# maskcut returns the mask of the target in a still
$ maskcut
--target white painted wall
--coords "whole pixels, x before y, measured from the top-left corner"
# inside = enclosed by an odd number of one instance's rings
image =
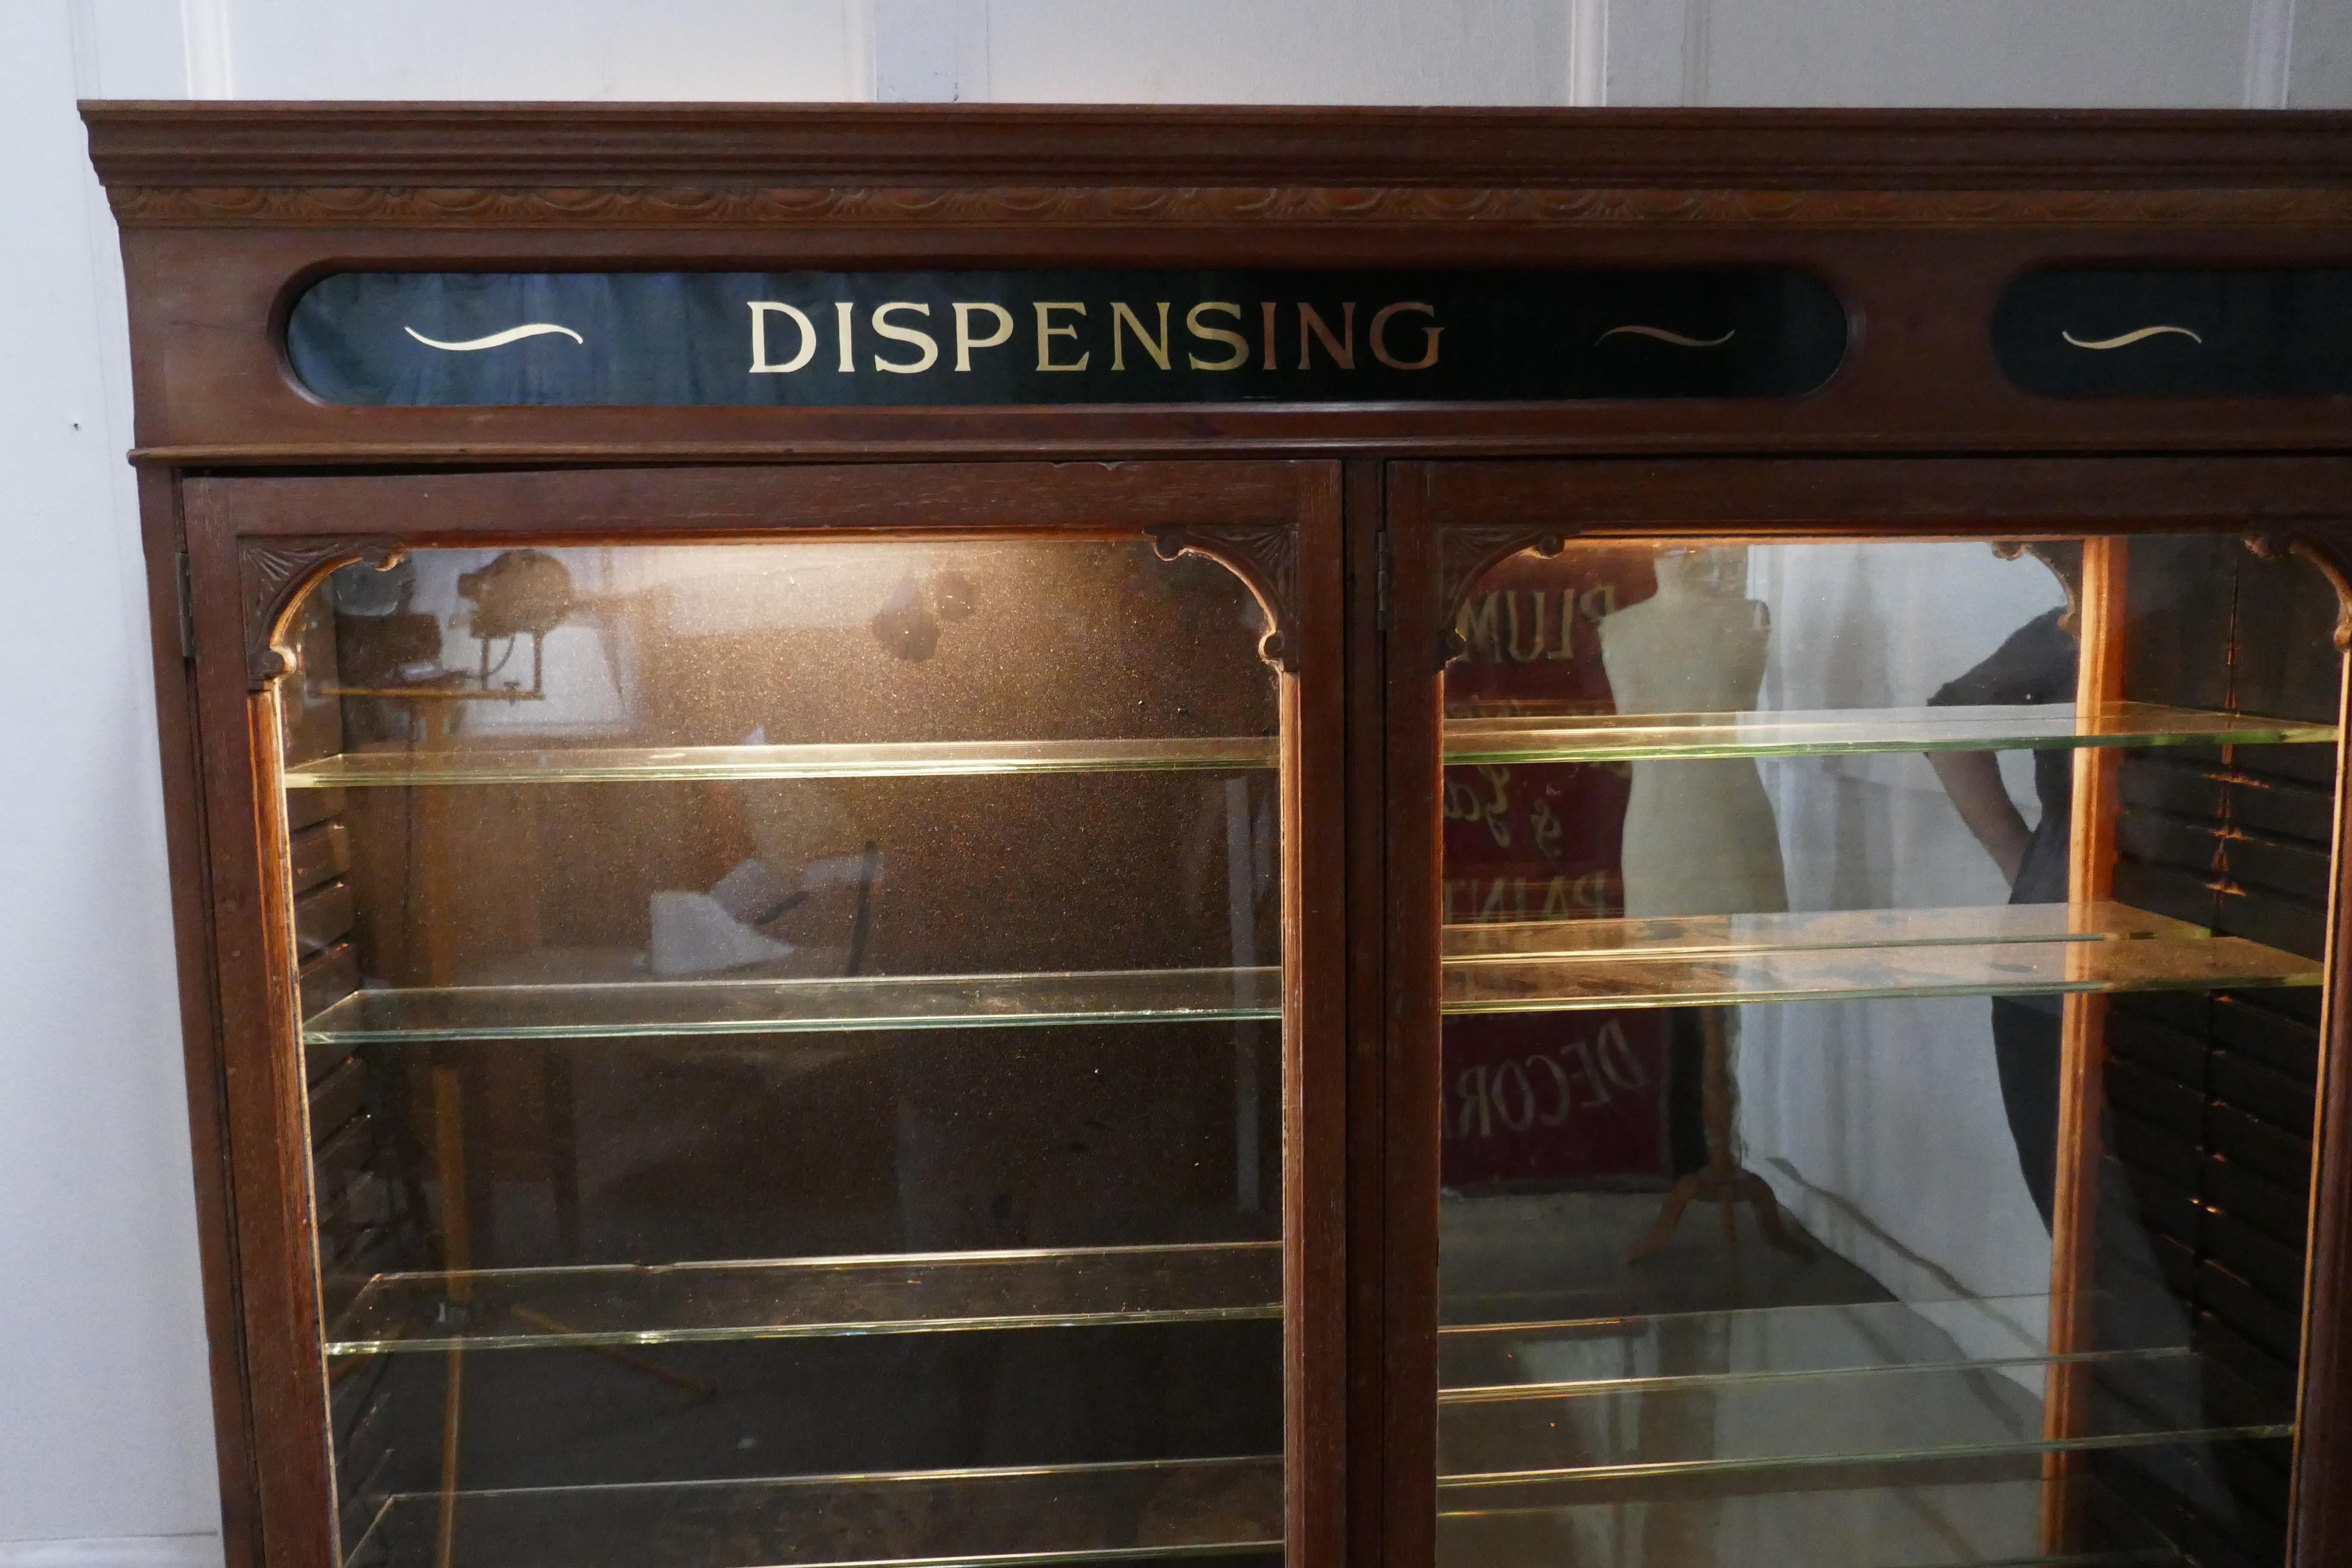
[[[2199,0],[1881,0],[1865,4],[1790,4],[1783,0],[1685,0],[1700,24],[1692,29],[1698,52],[1686,69],[1700,89],[1686,100],[1723,104],[1838,105],[1863,102],[1966,105],[2236,107],[2244,103],[2245,68],[2253,19],[2247,5]]]
[[[367,5],[310,0],[5,0],[0,12],[0,1563],[16,1568],[199,1568],[218,1548],[135,520],[127,469],[126,358],[113,236],[71,112],[74,97],[798,99],[1548,103],[2325,105],[2352,103],[2352,0],[410,0]]]
[[[78,92],[184,92],[175,12],[0,4],[0,1538],[136,1538],[74,1548],[47,1547],[33,1561],[182,1568],[216,1550],[209,1415],[136,512],[128,471],[128,365],[113,229],[87,169],[72,101]]]
[[[255,99],[355,99],[836,100],[871,96],[854,86],[850,68],[854,8],[839,0],[400,0],[395,4],[341,5],[312,0],[187,0],[192,14],[201,7],[219,47],[221,76],[207,95]]]
[[[2291,25],[2284,30],[2291,40],[2287,66],[2273,74],[2285,79],[2284,106],[2298,109],[2334,108],[2352,104],[2352,6],[2342,0],[2263,0],[2269,6],[2288,8]]]

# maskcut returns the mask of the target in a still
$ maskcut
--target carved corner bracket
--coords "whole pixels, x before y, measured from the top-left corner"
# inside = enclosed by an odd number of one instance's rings
[[[279,641],[295,601],[321,577],[344,565],[363,562],[382,571],[397,563],[404,553],[399,545],[382,538],[356,537],[246,540],[239,545],[238,566],[243,608],[244,651],[249,690],[259,693],[297,667],[296,654]]]
[[[1300,642],[1296,629],[1297,531],[1290,526],[1276,524],[1167,525],[1149,530],[1157,556],[1171,563],[1185,555],[1197,555],[1218,563],[1242,581],[1258,602],[1270,627],[1260,640],[1258,653],[1267,662],[1287,674],[1297,674]]]
[[[1527,550],[1547,558],[1560,554],[1566,542],[1561,532],[1507,525],[1458,527],[1441,531],[1439,549],[1439,605],[1443,628],[1436,642],[1437,667],[1442,670],[1467,653],[1467,643],[1459,629],[1460,614],[1475,582],[1496,564]]]
[[[2028,554],[2046,567],[2058,581],[2065,598],[2065,609],[2059,624],[2061,629],[2072,637],[2079,635],[2083,567],[2080,548],[2060,549],[2046,542],[2005,541],[1993,543],[1992,552],[2000,559],[2013,560]]]
[[[2283,531],[2256,531],[2242,536],[2246,549],[2266,562],[2291,557],[2304,561],[2325,578],[2337,599],[2337,615],[2331,637],[2338,651],[2352,651],[2352,575],[2347,575],[2347,564],[2335,549],[2308,535]]]

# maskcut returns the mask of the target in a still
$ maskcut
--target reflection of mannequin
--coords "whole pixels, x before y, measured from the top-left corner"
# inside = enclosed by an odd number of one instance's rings
[[[1621,857],[1626,912],[1633,918],[1780,912],[1788,905],[1775,818],[1752,759],[1734,758],[1635,762]],[[1657,557],[1655,596],[1603,618],[1600,627],[1603,661],[1619,713],[1732,713],[1752,710],[1761,681],[1770,630],[1768,605],[1741,596],[1744,552],[1683,552]],[[1628,1252],[1632,1262],[1663,1250],[1689,1202],[1701,1197],[1719,1204],[1726,1243],[1736,1246],[1736,1204],[1751,1203],[1767,1242],[1807,1259],[1811,1249],[1783,1229],[1769,1185],[1738,1164],[1735,1149],[1736,1095],[1729,1065],[1733,1009],[1695,1009],[1702,1037],[1701,1091],[1709,1156],[1705,1166],[1678,1179],[1650,1230]]]
[[[1636,761],[1622,841],[1625,911],[1631,917],[1776,912],[1787,909],[1784,875],[1773,813],[1752,759]],[[1726,552],[1690,552],[1658,557],[1656,596],[1604,617],[1600,626],[1603,663],[1619,713],[1729,713],[1752,710],[1761,680],[1769,635],[1769,607],[1738,595],[1740,584],[1721,581]]]

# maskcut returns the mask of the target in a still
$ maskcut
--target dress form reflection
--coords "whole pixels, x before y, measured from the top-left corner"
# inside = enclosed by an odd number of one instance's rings
[[[1626,915],[1632,918],[1780,912],[1789,907],[1777,824],[1752,758],[1635,762],[1621,851]],[[1600,628],[1604,666],[1619,713],[1738,713],[1755,708],[1769,644],[1769,607],[1744,596],[1745,551],[1691,551],[1659,555],[1656,595],[1602,619]],[[1807,1245],[1783,1228],[1769,1185],[1738,1164],[1735,1137],[1737,1101],[1728,1062],[1736,1013],[1720,1007],[1702,1009],[1702,1113],[1709,1153],[1705,1166],[1678,1179],[1651,1228],[1628,1252],[1631,1262],[1653,1256],[1667,1245],[1687,1204],[1701,1197],[1719,1205],[1726,1245],[1737,1245],[1736,1204],[1749,1202],[1768,1243],[1810,1259]]]
[[[1634,918],[1784,911],[1788,902],[1776,821],[1753,759],[1636,761],[1624,825],[1622,859],[1626,915]],[[1744,563],[1744,552],[1712,551],[1663,554],[1656,563],[1657,595],[1603,618],[1599,626],[1604,667],[1619,714],[1727,713],[1752,710],[1759,690],[1769,641],[1769,606],[1742,596],[1731,562]]]

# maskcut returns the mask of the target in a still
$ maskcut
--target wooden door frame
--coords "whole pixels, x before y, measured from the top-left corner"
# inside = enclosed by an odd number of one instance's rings
[[[278,776],[275,683],[289,665],[279,641],[298,598],[341,563],[387,560],[400,548],[813,539],[1141,539],[1224,563],[1257,595],[1279,640],[1283,810],[1286,1533],[1294,1563],[1338,1568],[1344,1553],[1347,1067],[1339,465],[1312,461],[1014,464],[555,470],[191,479],[177,488],[187,531],[154,574],[164,584],[184,550],[193,658],[160,660],[166,708],[167,747],[193,1118],[197,1128],[203,1235],[229,1561],[239,1568],[334,1568],[339,1560],[327,1419],[290,905],[279,879],[287,837]]]
[[[1528,548],[1551,552],[1571,541],[1985,538],[2203,531],[2270,535],[2326,575],[2338,596],[2337,648],[2352,646],[2352,458],[2013,458],[1585,459],[1392,463],[1384,489],[1392,610],[1384,677],[1385,1005],[1389,1027],[1379,1262],[1359,1257],[1356,1268],[1381,1271],[1387,1374],[1381,1465],[1389,1521],[1384,1568],[1425,1568],[1433,1552],[1440,1086],[1439,981],[1443,675],[1457,612],[1486,569]],[[2352,1555],[2352,1004],[2337,966],[2352,930],[2352,866],[2340,858],[2352,826],[2352,728],[2337,739],[2336,861],[2325,1001],[2295,1467],[2291,1487],[2290,1568],[2332,1568]]]

